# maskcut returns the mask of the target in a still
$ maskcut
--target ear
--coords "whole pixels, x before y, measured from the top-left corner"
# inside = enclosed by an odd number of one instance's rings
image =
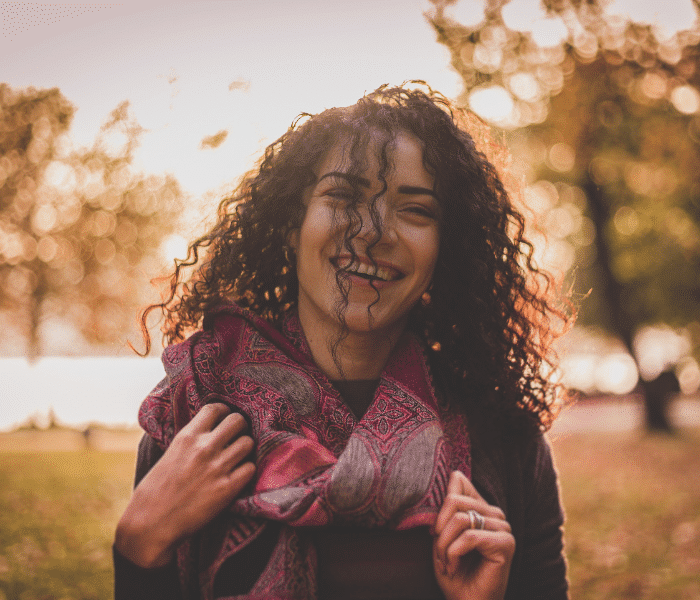
[[[289,247],[296,252],[298,251],[300,233],[300,229],[301,228],[297,227],[289,231],[286,238],[286,242]]]

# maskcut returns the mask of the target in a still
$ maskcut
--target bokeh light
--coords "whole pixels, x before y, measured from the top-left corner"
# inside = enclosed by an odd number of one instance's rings
[[[604,393],[616,394],[620,395],[629,393],[636,387],[638,380],[638,375],[637,366],[634,360],[629,354],[623,353],[616,353],[603,358],[597,368],[595,374],[595,378],[596,388]]]
[[[483,118],[493,122],[507,124],[511,118],[514,108],[514,103],[510,94],[501,86],[488,86],[490,87],[478,88],[472,91],[469,97],[469,103],[470,107],[475,113]]]
[[[692,348],[689,336],[687,331],[678,331],[666,325],[648,325],[641,328],[636,334],[633,345],[641,377],[647,381],[655,379],[663,372],[673,367],[688,355]]]
[[[700,367],[697,361],[692,357],[688,356],[681,359],[676,368],[676,373],[678,380],[680,389],[682,393],[688,395],[696,393],[700,388]]]
[[[170,263],[177,259],[182,259],[186,258],[188,250],[188,242],[182,235],[174,234],[166,237],[161,246],[161,252],[166,261]]]
[[[697,89],[689,85],[680,85],[675,87],[671,93],[670,98],[673,105],[678,111],[684,114],[693,114],[700,111],[700,94]]]

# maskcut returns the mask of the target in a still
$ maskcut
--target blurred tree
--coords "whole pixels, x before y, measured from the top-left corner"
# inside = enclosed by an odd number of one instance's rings
[[[488,0],[484,3],[448,0],[431,0],[436,7],[429,17],[441,42],[450,50],[452,64],[465,82],[461,101],[490,122],[503,128],[528,183],[525,202],[533,208],[552,241],[541,262],[550,268],[575,268],[576,288],[583,293],[592,289],[582,312],[583,322],[596,322],[616,334],[634,357],[634,335],[643,325],[660,322],[689,328],[696,350],[700,344],[700,135],[700,30],[697,19],[697,0],[687,0],[689,17],[682,31],[673,32],[659,24],[643,24],[605,11],[610,4],[601,0],[510,0]],[[671,427],[665,411],[663,387],[655,382],[670,365],[660,365],[656,371],[640,368],[649,428],[670,431]]]
[[[58,90],[14,90],[2,83],[0,90],[0,306],[18,317],[26,339],[26,355],[33,360],[42,353],[41,327],[47,318],[61,318],[81,333],[88,342],[109,343],[124,339],[126,332],[133,330],[136,310],[147,301],[148,280],[159,268],[158,250],[161,242],[173,229],[182,193],[176,180],[171,176],[144,175],[133,171],[132,160],[142,130],[130,115],[127,101],[114,110],[90,149],[69,150],[66,135],[74,109]]]
[[[37,349],[40,305],[46,286],[43,268],[39,266],[37,236],[33,233],[32,218],[37,199],[37,189],[47,165],[54,159],[62,135],[68,130],[75,109],[62,95],[58,89],[15,91],[3,83],[0,87],[1,126],[0,131],[0,301],[3,308],[16,307],[19,303],[25,307],[26,329],[32,354]]]

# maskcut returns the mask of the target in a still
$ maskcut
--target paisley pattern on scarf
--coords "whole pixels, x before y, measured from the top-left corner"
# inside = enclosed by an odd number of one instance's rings
[[[192,597],[213,598],[212,588],[215,575],[225,560],[258,536],[269,519],[285,523],[274,553],[248,598],[315,598],[315,550],[304,534],[304,528],[334,524],[403,529],[433,524],[445,495],[449,472],[457,469],[470,476],[470,451],[466,420],[439,402],[432,384],[423,347],[417,339],[407,334],[398,345],[383,372],[373,401],[359,422],[323,373],[314,364],[298,320],[293,313],[286,319],[281,332],[256,316],[235,305],[226,305],[208,318],[204,328],[182,343],[168,347],[163,353],[166,376],[141,405],[139,424],[165,449],[175,435],[206,403],[221,402],[242,413],[249,422],[249,433],[255,441],[256,477],[240,499],[179,550],[179,564],[184,587],[192,591]]]

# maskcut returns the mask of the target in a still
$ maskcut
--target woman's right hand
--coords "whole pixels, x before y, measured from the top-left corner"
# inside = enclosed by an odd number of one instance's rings
[[[243,462],[253,448],[253,439],[242,434],[248,425],[242,415],[230,412],[228,406],[218,403],[205,405],[185,427],[177,434],[164,454],[137,486],[117,527],[115,545],[118,552],[135,564],[149,568],[163,566],[172,560],[177,545],[185,537],[199,530],[232,502],[254,475],[255,467],[252,462]]]

